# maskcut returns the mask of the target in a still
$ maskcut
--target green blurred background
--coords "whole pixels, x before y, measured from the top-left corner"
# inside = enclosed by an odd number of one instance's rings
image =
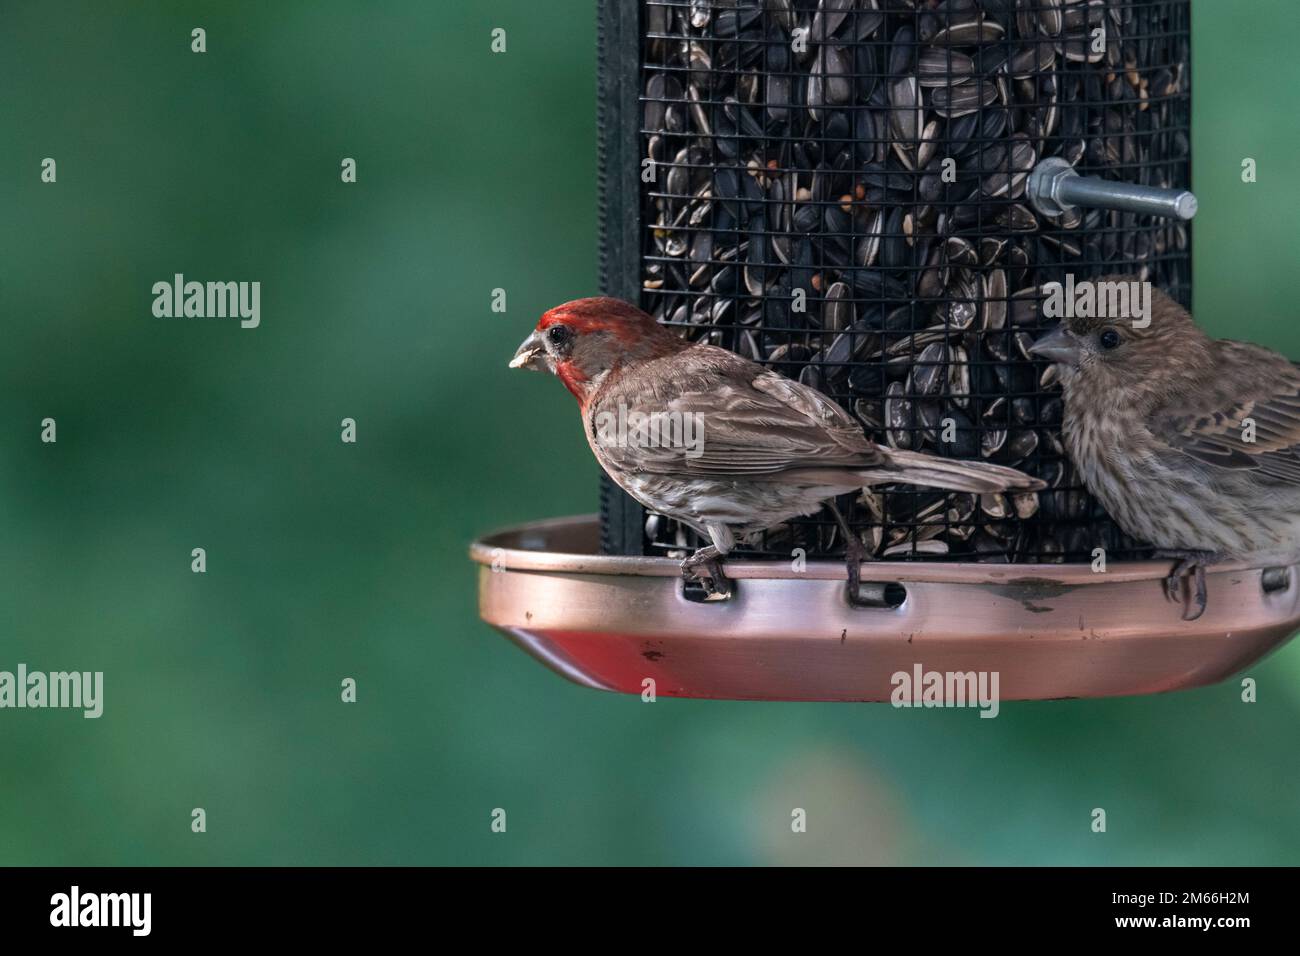
[[[1260,702],[1241,704],[1236,683],[1144,699],[1006,704],[994,722],[965,711],[897,711],[889,707],[659,700],[654,706],[565,683],[478,621],[468,541],[493,526],[595,509],[597,478],[569,396],[554,383],[506,371],[505,359],[545,307],[597,290],[593,2],[4,3],[0,8],[0,318],[0,668],[104,670],[105,715],[95,722],[68,711],[0,711],[0,864],[867,863],[1298,864],[1300,646],[1291,645],[1255,668]],[[1297,173],[1300,24],[1292,0],[1194,2],[1196,316],[1209,330],[1270,344],[1300,359]],[[263,324],[152,318],[150,285],[178,271],[194,278],[261,280]],[[790,834],[789,807],[808,808],[809,834]],[[1089,810],[1107,808],[1109,833],[1090,833]],[[343,156],[358,159],[358,183],[339,182]],[[39,442],[39,422],[57,418],[58,444]],[[340,703],[340,680],[358,680],[359,703]],[[191,548],[207,548],[208,573],[190,573]],[[507,808],[508,833],[490,833],[491,808]],[[57,185],[38,181],[45,156],[58,160]],[[508,289],[508,313],[489,311],[492,288]],[[339,441],[341,418],[357,419],[357,444]],[[192,27],[207,29],[207,54],[190,53]],[[507,53],[489,52],[491,28],[507,29]],[[191,808],[206,808],[208,833],[191,833]],[[1258,183],[1240,182],[1244,156],[1258,160]]]

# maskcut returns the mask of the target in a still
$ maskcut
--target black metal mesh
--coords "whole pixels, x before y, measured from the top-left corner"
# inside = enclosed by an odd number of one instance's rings
[[[1047,480],[1051,490],[1014,499],[888,486],[840,502],[874,554],[880,557],[1033,561],[1087,560],[1098,545],[1117,559],[1139,553],[1081,486],[1060,445],[1061,400],[1046,366],[1030,360],[1024,349],[1047,323],[1039,310],[1043,283],[1121,273],[1152,282],[1190,305],[1190,236],[1187,224],[1103,210],[1081,210],[1052,220],[1034,212],[1024,194],[1028,171],[1045,156],[1063,156],[1081,173],[1161,187],[1189,185],[1189,7],[1186,0],[914,0],[647,1],[639,5],[641,305],[696,340],[721,345],[822,390],[856,415],[872,438],[892,445],[1012,465]],[[833,522],[823,514],[770,531],[750,550],[786,556],[799,545],[813,555],[841,552]],[[660,516],[647,516],[645,553],[663,553],[697,546],[694,533]]]

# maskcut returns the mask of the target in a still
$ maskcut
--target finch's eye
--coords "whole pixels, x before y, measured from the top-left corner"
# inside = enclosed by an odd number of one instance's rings
[[[562,346],[570,340],[571,333],[567,326],[561,325],[554,325],[547,332],[547,338],[552,345],[557,347]]]
[[[1111,327],[1101,332],[1099,338],[1099,342],[1102,348],[1106,350],[1111,350],[1117,347],[1121,344],[1121,336],[1119,332]]]

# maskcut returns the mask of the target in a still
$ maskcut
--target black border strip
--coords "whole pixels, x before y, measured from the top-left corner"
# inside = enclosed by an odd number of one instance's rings
[[[640,304],[641,202],[639,167],[639,134],[641,58],[641,0],[597,0],[598,69],[597,76],[599,275],[602,293]],[[606,554],[639,555],[644,554],[644,509],[601,473],[600,482],[601,549]]]

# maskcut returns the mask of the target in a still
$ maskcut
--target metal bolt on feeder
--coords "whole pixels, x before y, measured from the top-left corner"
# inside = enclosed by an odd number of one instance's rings
[[[980,495],[893,486],[865,490],[840,505],[869,554],[859,607],[844,599],[841,531],[826,515],[791,521],[732,553],[726,569],[740,584],[728,601],[699,603],[677,578],[677,559],[700,545],[694,532],[644,509],[603,478],[599,518],[549,522],[483,540],[473,555],[504,557],[504,574],[483,569],[483,616],[566,676],[595,687],[640,693],[647,677],[666,695],[786,699],[887,700],[891,674],[922,660],[931,669],[998,670],[1004,699],[1145,693],[1218,681],[1267,652],[1300,623],[1295,574],[1222,566],[1209,575],[1216,599],[1195,625],[1183,621],[1158,584],[1169,567],[1124,535],[1083,486],[1061,445],[1062,402],[1052,369],[1028,350],[1051,321],[1041,314],[1046,285],[1118,275],[1153,283],[1187,307],[1191,300],[1190,3],[1184,0],[610,0],[598,4],[603,292],[635,302],[689,339],[725,347],[824,393],[854,415],[870,438],[889,446],[1016,467],[1047,483],[1040,493]]]

